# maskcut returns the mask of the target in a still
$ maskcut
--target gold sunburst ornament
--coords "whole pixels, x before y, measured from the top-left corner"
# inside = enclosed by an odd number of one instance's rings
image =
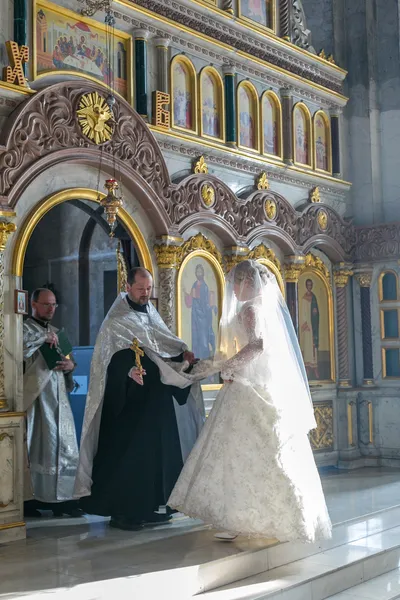
[[[113,115],[105,99],[97,92],[92,92],[82,96],[79,105],[77,112],[78,121],[83,134],[98,145],[108,141],[111,139],[113,132],[112,124],[113,120]]]

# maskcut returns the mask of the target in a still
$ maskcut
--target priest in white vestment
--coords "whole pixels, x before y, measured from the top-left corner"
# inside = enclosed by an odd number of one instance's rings
[[[170,332],[150,300],[153,283],[151,274],[144,268],[134,268],[128,274],[127,294],[120,294],[102,324],[94,350],[81,440],[80,459],[75,492],[86,512],[111,517],[110,526],[132,531],[148,524],[157,524],[169,519],[171,515],[159,513],[160,506],[164,506],[205,420],[204,405],[200,385],[187,379],[184,374],[194,362],[194,357],[183,341]]]
[[[68,394],[73,388],[72,372],[76,364],[69,358],[61,356],[57,365],[53,370],[49,369],[40,351],[41,347],[46,344],[56,348],[58,344],[57,329],[50,324],[57,307],[55,295],[49,289],[39,288],[33,292],[31,299],[32,317],[25,320],[23,328],[24,385],[24,409],[27,413],[27,446],[29,466],[29,472],[25,486],[25,499],[31,501],[25,503],[25,516],[41,516],[37,509],[52,509],[55,516],[78,516],[81,512],[73,498],[75,479],[79,453],[74,421]]]

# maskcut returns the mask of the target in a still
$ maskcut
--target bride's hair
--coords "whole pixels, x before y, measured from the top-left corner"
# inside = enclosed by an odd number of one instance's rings
[[[267,267],[255,261],[249,260],[245,260],[236,265],[233,270],[233,274],[235,283],[240,283],[247,279],[248,283],[254,287],[256,280],[257,275],[259,276],[263,284],[266,284],[271,278],[271,274],[267,268]]]

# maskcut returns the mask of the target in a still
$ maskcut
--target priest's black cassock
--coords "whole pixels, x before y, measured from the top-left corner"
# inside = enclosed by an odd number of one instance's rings
[[[152,518],[152,514],[161,505],[165,505],[183,466],[182,456],[173,398],[181,405],[185,404],[190,391],[189,387],[182,389],[164,385],[161,381],[158,366],[145,355],[142,359],[142,365],[146,372],[143,387],[128,377],[128,373],[135,364],[135,353],[130,349],[124,349],[114,353],[107,371],[107,379],[101,421],[98,450],[93,463],[92,485],[91,496],[85,499],[83,506],[90,513],[108,516],[124,517],[134,521],[147,521]],[[131,307],[138,311],[146,310],[146,306],[137,305],[128,300]]]
[[[107,368],[97,448],[93,461],[91,495],[81,499],[82,508],[89,513],[112,517],[118,521],[125,520],[131,523],[154,522],[154,513],[160,506],[165,505],[183,466],[183,459],[174,400],[181,406],[185,405],[191,392],[190,386],[181,388],[163,383],[158,365],[147,356],[150,352],[142,345],[145,353],[141,360],[145,372],[143,386],[139,385],[127,375],[135,364],[135,352],[127,346],[113,353]],[[123,302],[124,317],[149,319],[155,309],[149,305],[142,306],[134,303],[126,296]],[[182,353],[169,359],[180,363],[184,358]],[[124,333],[125,339],[133,339],[129,322],[129,334]],[[107,328],[112,332],[118,329],[118,320],[115,325]],[[157,313],[156,315],[169,335],[168,331]]]

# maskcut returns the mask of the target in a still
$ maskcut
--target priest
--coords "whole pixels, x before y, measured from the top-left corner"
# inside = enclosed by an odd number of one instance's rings
[[[75,492],[77,497],[81,497],[81,506],[89,513],[111,517],[110,525],[119,529],[136,530],[147,524],[163,523],[171,518],[170,513],[161,513],[159,509],[165,505],[183,466],[183,462],[189,453],[204,422],[205,414],[200,385],[185,377],[185,373],[196,360],[183,342],[169,331],[155,308],[150,302],[153,280],[148,270],[138,267],[128,273],[127,293],[120,294],[102,324],[93,353],[90,381],[82,433],[79,465]]]
[[[52,509],[54,516],[79,516],[81,512],[73,498],[76,471],[78,463],[78,446],[74,421],[68,395],[73,388],[73,372],[76,363],[70,358],[61,356],[55,369],[49,369],[40,350],[44,346],[58,347],[57,329],[51,325],[57,306],[55,295],[47,288],[38,288],[31,294],[32,317],[25,320],[23,328],[24,385],[24,409],[27,414],[27,447],[29,462],[29,473],[26,473],[25,490],[25,516],[42,516],[38,509]]]

